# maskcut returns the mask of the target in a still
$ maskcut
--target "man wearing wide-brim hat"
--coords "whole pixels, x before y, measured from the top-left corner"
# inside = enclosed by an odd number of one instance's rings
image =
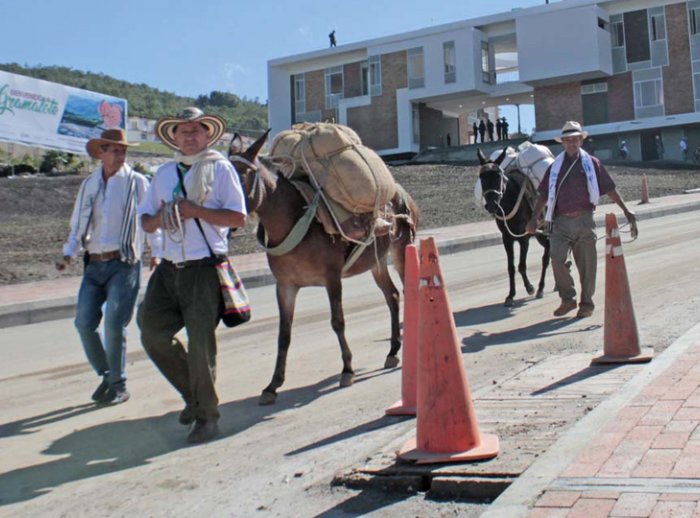
[[[556,288],[561,299],[560,305],[554,312],[554,316],[563,316],[577,308],[576,290],[567,262],[568,255],[571,250],[580,278],[580,299],[576,316],[580,318],[590,317],[594,310],[593,296],[595,289],[597,265],[596,240],[596,225],[593,218],[593,213],[600,197],[605,194],[621,208],[632,227],[632,236],[637,237],[636,216],[628,208],[616,189],[614,182],[599,159],[582,149],[583,140],[589,135],[577,121],[566,121],[560,135],[554,139],[563,145],[564,149],[546,171],[538,189],[539,195],[532,218],[528,225],[528,232],[534,235],[542,210],[547,207],[544,220],[545,229],[550,235],[550,253]]]
[[[75,324],[89,362],[101,379],[91,398],[100,405],[126,402],[130,396],[127,390],[125,369],[127,326],[131,320],[140,284],[141,246],[145,238],[137,217],[137,207],[146,194],[148,183],[145,177],[132,169],[125,162],[127,149],[130,145],[123,129],[104,130],[99,138],[90,139],[85,146],[90,157],[102,162],[81,184],[72,214],[70,234],[63,248],[63,258],[55,266],[63,271],[81,249],[85,250],[83,278],[78,296]],[[149,237],[154,267],[160,247],[159,232]],[[104,343],[97,331],[105,304],[104,321]]]
[[[217,348],[215,330],[219,320],[222,301],[216,265],[224,261],[228,253],[228,228],[244,226],[246,210],[243,192],[236,170],[224,156],[211,148],[223,135],[225,128],[224,120],[215,115],[207,115],[197,108],[192,107],[173,117],[165,117],[156,122],[155,133],[164,143],[175,150],[175,160],[160,167],[139,210],[143,226],[148,231],[164,229],[163,260],[151,277],[144,300],[139,309],[137,318],[144,348],[154,363],[181,395],[186,405],[179,415],[179,423],[191,426],[187,440],[192,443],[204,442],[218,435],[218,399],[215,388],[216,352]],[[187,331],[188,345],[186,349],[174,335],[184,327]]]

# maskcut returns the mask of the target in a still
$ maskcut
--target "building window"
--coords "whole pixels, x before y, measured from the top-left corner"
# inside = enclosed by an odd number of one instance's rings
[[[691,8],[689,13],[691,34],[695,35],[700,33],[700,8]]]
[[[365,96],[369,94],[369,66],[368,62],[363,62],[361,65],[361,95]]]
[[[611,24],[611,31],[612,47],[622,47],[625,45],[624,30],[624,25],[622,21],[617,21],[612,23]]]
[[[298,116],[306,112],[305,105],[305,79],[304,74],[298,74],[294,76],[294,91],[295,113]]]
[[[608,82],[599,82],[595,83],[583,84],[581,86],[581,95],[601,93],[608,91]]]
[[[417,48],[407,49],[407,56],[408,82],[409,89],[425,87],[424,61],[423,50],[422,46]]]
[[[482,80],[485,83],[492,84],[492,76],[490,62],[490,53],[489,46],[488,42],[481,41],[481,58]]]
[[[381,61],[380,56],[370,56],[368,60],[369,70],[369,94],[372,96],[378,96],[382,95],[382,84]]]
[[[326,109],[332,109],[337,108],[338,102],[343,96],[343,66],[337,66],[335,67],[327,68],[325,71],[325,105]]]
[[[662,83],[660,79],[655,79],[651,80],[634,82],[635,106],[637,108],[642,108],[655,106],[659,106],[663,104],[663,100]]]
[[[452,83],[456,81],[456,68],[455,45],[454,41],[443,42],[444,73],[444,79],[445,83]]]
[[[650,28],[651,41],[666,40],[665,15],[663,14],[655,14],[650,16],[651,27]]]

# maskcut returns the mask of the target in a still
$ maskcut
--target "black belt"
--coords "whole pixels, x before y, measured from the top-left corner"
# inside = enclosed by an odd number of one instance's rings
[[[170,267],[178,269],[188,268],[198,266],[214,266],[222,262],[226,259],[218,256],[216,257],[207,257],[195,260],[189,260],[181,262],[176,263],[166,259],[163,259],[163,263]]]

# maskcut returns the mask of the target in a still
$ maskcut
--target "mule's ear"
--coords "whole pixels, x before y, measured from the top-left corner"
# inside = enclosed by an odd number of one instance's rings
[[[488,161],[483,153],[480,148],[477,148],[477,156],[481,165],[483,165],[487,163]]]
[[[229,146],[229,157],[239,155],[243,152],[243,144],[241,136],[237,131],[233,135],[231,142]]]
[[[255,141],[245,152],[246,157],[251,161],[255,159],[259,153],[267,138],[271,130],[270,127],[266,132]]]
[[[505,158],[506,156],[507,150],[507,146],[506,149],[505,147],[499,156],[498,156],[494,162],[498,165],[500,166],[500,165]]]

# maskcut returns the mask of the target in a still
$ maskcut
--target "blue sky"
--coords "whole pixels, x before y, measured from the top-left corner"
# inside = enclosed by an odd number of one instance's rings
[[[455,21],[544,4],[544,0],[443,0],[433,3],[410,0],[347,0],[341,1],[273,0],[121,0],[114,2],[87,0],[5,0],[0,3],[3,25],[0,35],[0,62],[24,65],[56,65],[105,74],[135,83],[141,83],[181,95],[195,96],[217,90],[227,91],[263,102],[267,99],[267,60],[328,47],[328,32],[335,29],[338,45],[361,41]]]

